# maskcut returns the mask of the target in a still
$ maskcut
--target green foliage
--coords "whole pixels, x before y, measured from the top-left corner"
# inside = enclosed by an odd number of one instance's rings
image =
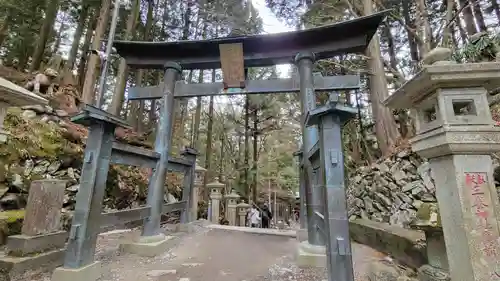
[[[496,53],[499,51],[498,46],[500,46],[500,36],[497,34],[493,35],[487,34],[482,34],[476,41],[468,43],[458,50],[453,54],[453,59],[459,62],[463,63],[468,62],[472,62],[491,61],[495,60]]]

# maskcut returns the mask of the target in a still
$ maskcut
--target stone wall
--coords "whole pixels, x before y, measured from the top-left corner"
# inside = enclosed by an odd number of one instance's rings
[[[430,171],[428,163],[412,152],[408,148],[385,159],[382,159],[370,166],[365,166],[358,168],[349,180],[347,195],[349,209],[348,213],[351,220],[357,218],[361,218],[379,222],[385,222],[390,224],[408,228],[411,221],[416,215],[416,211],[423,202],[436,202],[435,193],[435,187],[430,176]]]
[[[63,223],[68,227],[72,216],[80,179],[83,153],[87,134],[86,128],[73,123],[69,120],[67,111],[47,106],[28,106],[21,108],[10,108],[5,121],[5,127],[12,135],[6,144],[0,144],[0,246],[2,242],[2,236],[18,233],[17,227],[11,227],[18,219],[13,219],[10,214],[21,214],[26,205],[31,181],[42,179],[61,179],[67,181],[63,210]],[[135,207],[145,204],[147,195],[147,186],[150,169],[141,169],[117,165],[112,165],[109,170],[104,203],[105,211]],[[120,142],[147,147],[140,139],[121,129],[117,129],[115,135]],[[180,194],[177,185],[169,184],[169,191],[174,195]],[[172,194],[166,194],[170,201],[176,201]]]
[[[370,166],[363,166],[359,168],[350,176],[349,180],[347,194],[348,206],[348,213],[350,220],[361,218],[379,222],[384,222],[406,228],[408,228],[422,202],[436,202],[435,193],[435,186],[430,175],[430,168],[427,161],[421,158],[409,149],[405,149],[385,159],[381,159]],[[495,178],[500,177],[500,169],[496,168]],[[498,162],[494,165],[498,168]]]

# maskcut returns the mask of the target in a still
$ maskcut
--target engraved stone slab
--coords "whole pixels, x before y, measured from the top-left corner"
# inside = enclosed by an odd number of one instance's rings
[[[61,210],[63,203],[66,184],[66,181],[60,180],[38,180],[31,183],[23,226],[22,230],[22,234],[30,236],[34,236],[42,234],[46,234],[56,232],[60,230],[61,222]]]
[[[471,247],[471,255],[474,259],[472,262],[476,264],[476,268],[483,268],[483,270],[477,272],[478,275],[483,274],[483,280],[496,280],[500,271],[500,244],[498,240],[500,236],[498,222],[495,215],[490,185],[490,181],[486,172],[465,172],[463,176],[465,180],[464,199],[464,205],[466,213],[470,214],[471,224],[470,234],[469,232],[471,243],[479,247]]]
[[[7,240],[7,253],[11,256],[16,256],[20,257],[43,252],[54,249],[63,248],[66,242],[67,236],[68,238],[68,233],[64,231],[61,231],[52,233],[35,236],[17,235],[9,236]]]

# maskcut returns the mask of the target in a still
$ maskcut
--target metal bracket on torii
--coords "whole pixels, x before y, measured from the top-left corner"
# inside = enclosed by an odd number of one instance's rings
[[[244,81],[245,88],[226,88],[225,82],[203,83],[186,83],[183,81],[177,81],[175,86],[174,93],[174,98],[185,98],[201,96],[226,95],[237,94],[259,94],[282,93],[292,93],[300,91],[298,75],[292,78],[284,79],[260,80],[248,80]],[[314,78],[314,87],[315,91],[327,91],[354,90],[360,88],[360,75],[352,75],[330,76],[323,77],[320,73],[315,73]],[[128,100],[135,100],[158,99],[163,98],[163,83],[158,84],[160,85],[143,87],[130,87],[128,94]]]

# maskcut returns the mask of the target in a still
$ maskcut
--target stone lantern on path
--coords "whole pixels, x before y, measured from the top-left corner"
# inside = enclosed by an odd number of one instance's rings
[[[210,212],[209,216],[212,223],[217,223],[219,222],[220,212],[220,202],[222,198],[222,189],[223,189],[225,185],[219,182],[217,178],[214,182],[207,184],[207,187],[210,191],[210,206],[211,204]]]
[[[225,195],[224,197],[226,201],[226,215],[225,213],[226,218],[229,222],[229,226],[230,225],[234,226],[238,224],[236,223],[237,217],[237,202],[240,197],[240,195],[238,195],[234,189],[233,189],[230,194]]]
[[[246,226],[246,219],[247,213],[251,206],[250,204],[244,202],[244,200],[238,204],[237,207],[239,218],[239,226],[243,227]]]
[[[198,203],[202,198],[203,189],[203,185],[205,174],[207,170],[199,165],[197,161],[195,164],[195,174],[194,185],[192,193],[193,206],[192,211],[192,218],[197,219],[198,209]]]
[[[386,100],[383,104],[396,109],[412,108],[416,121],[416,135],[411,141],[413,150],[421,156],[429,159],[432,177],[435,184],[448,261],[451,280],[460,281],[500,280],[500,235],[499,231],[500,205],[494,183],[491,153],[500,151],[500,128],[494,127],[487,98],[487,91],[500,86],[500,62],[456,64],[450,61],[451,51],[442,47],[432,51],[423,59],[424,65],[421,71]]]
[[[6,143],[9,133],[4,130],[3,124],[9,107],[13,107],[31,105],[44,105],[49,104],[47,100],[17,85],[5,79],[0,77],[0,143]]]

